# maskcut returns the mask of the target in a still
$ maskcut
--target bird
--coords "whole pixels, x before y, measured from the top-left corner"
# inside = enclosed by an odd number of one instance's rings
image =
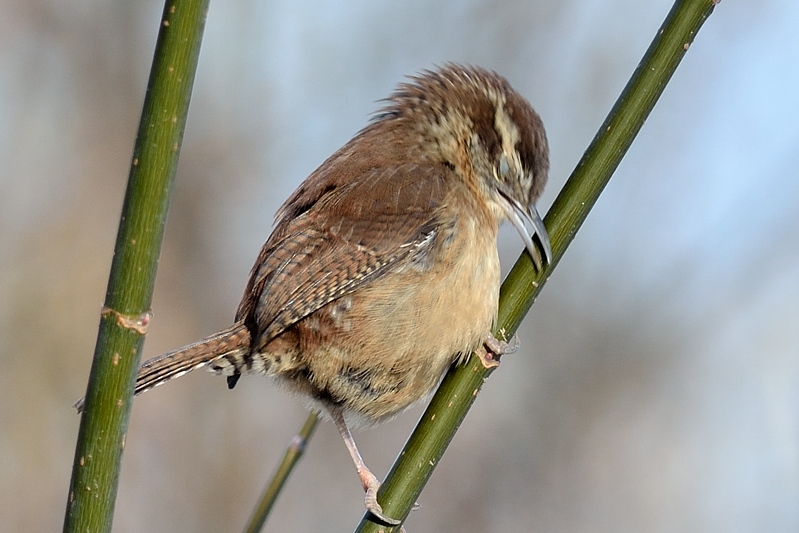
[[[549,147],[542,120],[529,103],[499,74],[479,67],[449,63],[408,77],[387,99],[365,127],[309,175],[277,211],[273,229],[254,263],[232,326],[201,340],[144,362],[137,372],[135,395],[202,367],[225,376],[231,390],[244,374],[264,374],[309,400],[309,406],[334,421],[352,458],[365,492],[365,507],[379,522],[394,526],[400,521],[385,515],[376,497],[380,482],[363,461],[349,428],[354,425],[371,425],[390,419],[430,395],[450,366],[463,361],[473,352],[498,355],[507,345],[490,334],[497,317],[500,277],[497,237],[500,224],[508,220],[516,227],[537,269],[552,260],[549,238],[535,205],[544,188],[549,172]]]

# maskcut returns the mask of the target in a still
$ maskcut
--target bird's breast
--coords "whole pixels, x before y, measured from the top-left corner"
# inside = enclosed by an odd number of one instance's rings
[[[388,272],[378,279],[327,305],[298,324],[300,343],[299,353],[307,381],[304,388],[323,403],[334,404],[370,422],[388,418],[428,395],[439,381],[443,373],[454,360],[478,347],[489,332],[496,318],[500,276],[500,268],[496,246],[497,224],[469,213],[455,218],[445,234],[438,235],[423,268],[398,268]]]

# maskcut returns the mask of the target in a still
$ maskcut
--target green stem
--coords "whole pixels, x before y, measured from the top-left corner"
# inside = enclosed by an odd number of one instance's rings
[[[291,442],[279,467],[261,497],[245,529],[245,533],[260,533],[273,507],[278,496],[294,467],[304,453],[308,441],[311,437],[319,420],[318,414],[314,412],[309,415],[303,427]]]
[[[550,210],[545,220],[551,240],[554,258],[541,272],[535,272],[528,253],[523,253],[502,285],[496,337],[513,335],[541,289],[590,211],[655,104],[696,34],[715,6],[714,0],[677,0],[624,90]],[[472,357],[467,364],[451,368],[385,480],[378,495],[386,516],[405,519],[475,399],[484,381],[494,369],[484,368],[477,357]],[[367,512],[356,529],[359,533],[385,531],[390,529],[372,522]]]
[[[149,319],[149,312],[171,189],[186,120],[208,6],[208,0],[191,0],[182,2],[167,1],[160,22],[160,29],[132,161],[111,270],[80,426],[64,523],[64,532],[110,531],[111,527],[136,372]]]

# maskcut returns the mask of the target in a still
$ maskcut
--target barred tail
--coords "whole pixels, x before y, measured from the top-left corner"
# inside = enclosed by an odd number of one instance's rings
[[[212,369],[220,372],[223,368],[230,371],[221,373],[234,373],[238,368],[242,367],[250,348],[250,332],[242,323],[238,322],[230,327],[214,334],[204,339],[151,359],[142,364],[138,371],[134,394],[137,395],[196,369],[211,365]],[[83,410],[84,398],[81,398],[74,406],[79,412]]]
[[[216,367],[215,362],[224,359],[236,367],[235,362],[242,360],[249,350],[250,336],[248,329],[242,323],[236,323],[231,327],[210,336],[202,340],[185,346],[147,361],[141,366],[138,372],[135,389],[135,396],[152,388],[197,369],[210,365]]]

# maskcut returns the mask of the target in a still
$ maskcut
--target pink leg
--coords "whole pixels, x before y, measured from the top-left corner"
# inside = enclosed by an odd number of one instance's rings
[[[355,465],[360,480],[366,493],[365,500],[365,507],[369,512],[381,521],[388,525],[393,526],[398,525],[400,521],[386,517],[382,512],[382,508],[377,500],[377,492],[381,485],[379,481],[370,471],[363,460],[358,450],[355,442],[347,426],[342,413],[336,409],[331,409],[330,413],[341,435]]]

